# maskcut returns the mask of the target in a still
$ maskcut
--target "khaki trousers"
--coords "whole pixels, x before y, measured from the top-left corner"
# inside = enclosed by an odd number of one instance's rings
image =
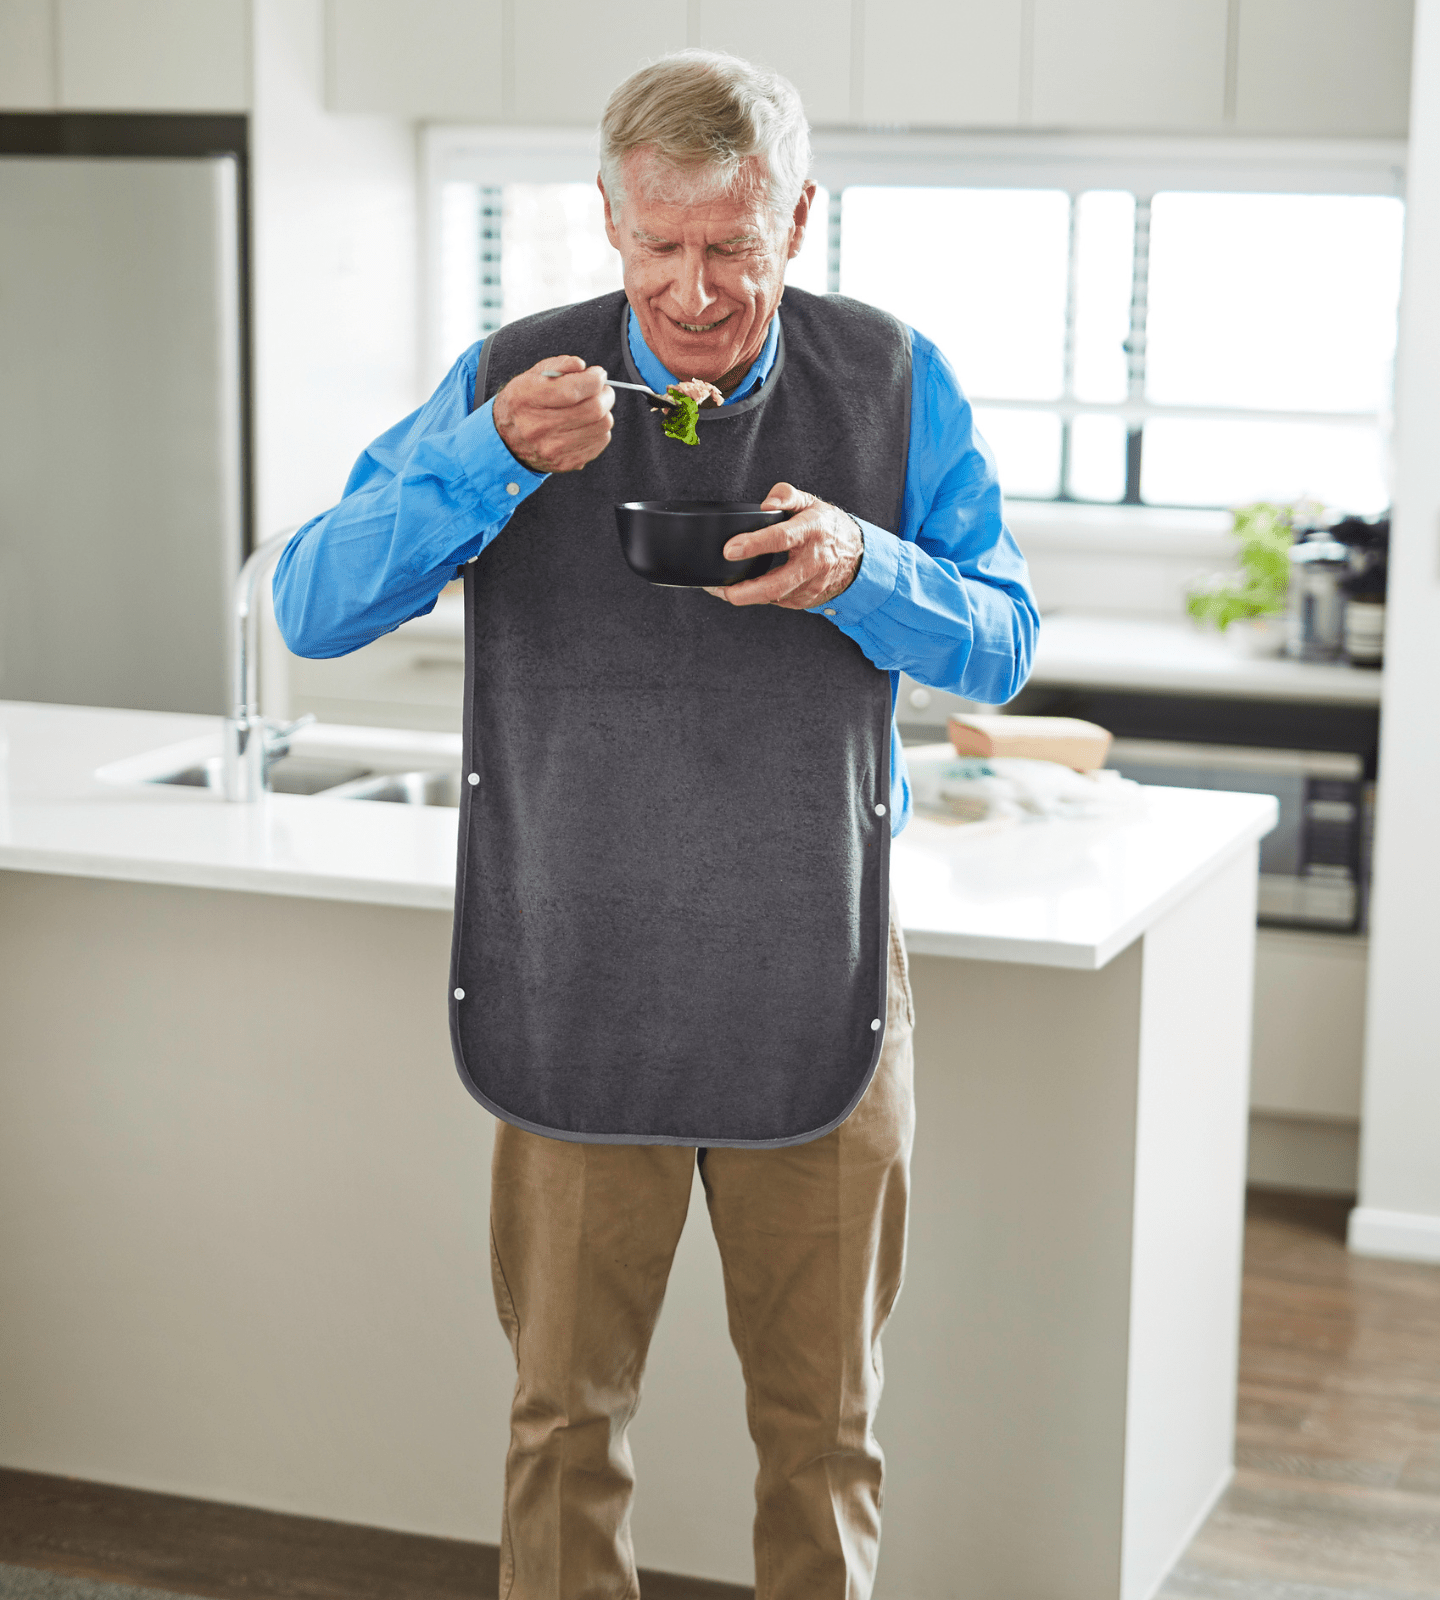
[[[848,1119],[826,1136],[798,1146],[763,1149],[587,1144],[548,1139],[502,1123],[497,1127],[492,1178],[492,1270],[497,1309],[515,1355],[518,1373],[506,1470],[500,1581],[501,1600],[633,1600],[639,1590],[629,1525],[635,1474],[625,1432],[640,1400],[642,1376],[698,1163],[723,1266],[730,1332],[745,1376],[749,1427],[759,1456],[754,1544],[757,1600],[863,1600],[871,1594],[878,1551],[884,1460],[872,1430],[882,1384],[879,1339],[902,1283],[913,1122],[912,999],[892,895],[887,1016],[881,1059],[866,1094]]]

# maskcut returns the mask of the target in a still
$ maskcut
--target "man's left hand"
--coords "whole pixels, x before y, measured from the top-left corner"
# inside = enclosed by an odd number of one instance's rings
[[[761,509],[792,512],[792,516],[767,528],[733,536],[722,551],[727,560],[741,560],[769,552],[788,552],[785,562],[760,576],[725,587],[706,588],[707,592],[733,605],[776,604],[793,609],[808,609],[834,598],[849,586],[859,569],[863,555],[863,538],[858,523],[837,507],[782,481],[772,487]]]

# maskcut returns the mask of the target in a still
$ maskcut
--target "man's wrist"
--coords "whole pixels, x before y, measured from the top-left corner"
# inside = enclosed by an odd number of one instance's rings
[[[849,521],[855,529],[860,541],[860,552],[849,580],[845,586],[840,592],[842,594],[848,591],[858,579],[866,558],[866,546],[864,525],[855,516],[842,508],[838,508]]]
[[[861,559],[850,582],[834,597],[807,609],[826,616],[838,624],[857,624],[885,603],[894,592],[899,574],[901,539],[852,514],[845,512],[860,530],[862,541]]]
[[[545,481],[546,474],[534,471],[516,458],[501,435],[494,419],[494,403],[492,399],[470,415],[457,432],[463,443],[459,454],[471,487],[479,496],[486,513],[493,517],[506,515]]]
[[[512,420],[506,394],[507,384],[499,390],[491,402],[493,424],[497,436],[517,465],[526,471],[539,475],[545,475],[545,468],[539,464],[528,461],[517,452],[511,442],[512,429],[510,425]]]

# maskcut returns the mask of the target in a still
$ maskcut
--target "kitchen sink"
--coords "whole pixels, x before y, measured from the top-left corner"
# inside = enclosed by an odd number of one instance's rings
[[[267,769],[267,788],[273,792],[298,795],[314,795],[370,777],[372,769],[354,762],[309,755],[287,754],[272,761]],[[217,756],[150,777],[143,781],[196,788],[219,790],[223,784],[221,757]]]
[[[369,774],[331,790],[327,797],[375,801],[396,804],[459,807],[461,795],[460,773],[451,770]]]
[[[309,724],[300,727],[285,753],[274,757],[267,766],[266,789],[283,795],[378,801],[413,806],[458,808],[462,791],[461,772],[462,743],[460,735],[342,725]],[[115,761],[97,769],[95,776],[105,784],[150,786],[157,785],[208,791],[218,800],[224,794],[223,769],[218,740],[211,736],[198,737]]]

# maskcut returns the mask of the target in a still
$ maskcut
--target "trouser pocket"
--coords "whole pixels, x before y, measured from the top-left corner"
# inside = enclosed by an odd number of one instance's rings
[[[907,954],[897,919],[892,913],[889,932],[890,946],[890,967],[892,979],[899,987],[907,1023],[913,1028],[914,1022],[913,997],[910,983]]]

